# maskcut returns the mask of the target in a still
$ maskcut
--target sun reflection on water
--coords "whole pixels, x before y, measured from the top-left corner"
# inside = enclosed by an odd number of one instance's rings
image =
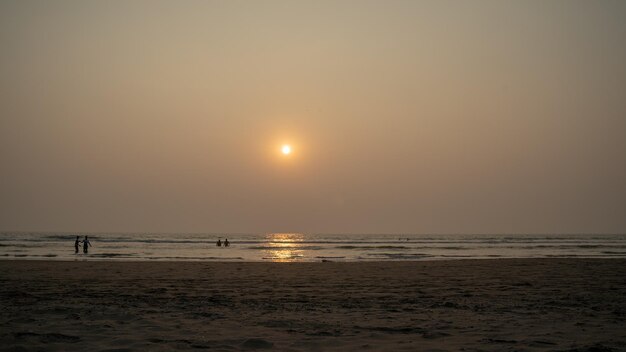
[[[266,235],[268,247],[264,252],[264,259],[270,260],[274,262],[291,262],[299,260],[303,257],[302,251],[298,243],[304,241],[304,235],[297,233],[274,233]]]

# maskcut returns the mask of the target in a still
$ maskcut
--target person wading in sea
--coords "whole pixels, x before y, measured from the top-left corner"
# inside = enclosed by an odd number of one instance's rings
[[[84,254],[88,254],[88,247],[92,245],[91,244],[88,238],[88,236],[85,236],[85,239],[81,242],[83,242],[83,252]]]
[[[75,245],[75,254],[78,254],[79,250],[79,246],[81,241],[79,240],[79,236],[76,236]]]

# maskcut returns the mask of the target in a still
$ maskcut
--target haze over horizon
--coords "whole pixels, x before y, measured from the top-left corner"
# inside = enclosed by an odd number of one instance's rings
[[[0,1],[0,230],[31,231],[256,233],[269,232],[370,233],[626,233],[626,1],[395,1],[387,2],[367,1],[23,1]],[[285,143],[291,147],[290,155],[280,153]]]

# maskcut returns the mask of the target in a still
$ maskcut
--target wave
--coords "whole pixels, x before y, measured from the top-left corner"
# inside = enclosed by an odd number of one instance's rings
[[[258,250],[323,250],[324,248],[325,247],[315,246],[273,246],[269,245],[271,246],[254,246],[246,247],[247,249]]]
[[[200,257],[196,256],[196,257],[171,256],[163,256],[161,257],[154,256],[150,257],[147,257],[147,259],[154,260],[166,259],[169,260],[230,260],[243,260],[243,258],[241,257],[213,257],[215,256]]]
[[[372,257],[377,257],[381,259],[419,259],[423,258],[434,257],[433,255],[421,253],[368,253],[367,256]]]
[[[296,259],[300,259],[304,257],[303,255],[295,254],[290,254],[292,255],[282,256],[274,256],[262,257],[263,260],[285,260]]]
[[[13,256],[11,257],[22,258],[32,257],[51,258],[58,257],[58,255],[56,254],[42,254],[44,255],[36,254],[12,254],[14,255],[8,254],[3,254],[2,256],[8,257]]]
[[[129,258],[136,257],[139,255],[135,253],[96,253],[94,254],[88,254],[89,257],[100,257],[105,258],[122,257]]]
[[[400,246],[387,245],[379,246],[355,246],[347,245],[345,246],[337,246],[334,248],[341,249],[363,249],[367,250],[378,249],[410,249],[414,247]]]

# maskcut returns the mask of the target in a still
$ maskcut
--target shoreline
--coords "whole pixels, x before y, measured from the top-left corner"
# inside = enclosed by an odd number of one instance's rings
[[[368,350],[477,351],[523,350],[528,351],[626,351],[626,259],[537,258],[529,259],[362,262],[160,262],[0,260],[0,351],[21,350],[82,351],[200,350],[235,351],[267,348],[284,351]]]
[[[20,258],[12,259],[0,258],[0,266],[5,263],[15,263],[62,264],[77,264],[82,263],[105,264],[103,263],[118,265],[128,264],[132,265],[137,264],[143,264],[166,265],[171,264],[188,265],[209,265],[213,264],[220,265],[234,265],[238,264],[243,265],[311,265],[320,264],[357,265],[361,264],[370,265],[385,265],[419,264],[450,263],[448,264],[467,262],[479,262],[483,263],[490,262],[568,262],[584,261],[587,262],[620,261],[625,263],[624,272],[626,276],[626,258],[622,257],[551,257],[529,258],[525,257],[513,258],[470,258],[448,259],[434,259],[430,258],[421,260],[369,260],[353,261],[331,260],[299,261],[295,260],[285,261],[278,261],[266,260],[262,261],[226,260],[148,260],[140,259],[136,260],[120,259],[111,260],[98,258],[85,260],[78,259],[74,260],[61,259],[57,260],[47,258],[35,259],[26,259]]]
[[[5,262],[38,262],[61,263],[94,262],[92,263],[209,263],[224,264],[249,263],[253,264],[266,263],[286,264],[291,263],[309,264],[320,263],[416,263],[443,262],[480,261],[509,261],[528,260],[532,261],[539,260],[555,261],[564,260],[619,260],[626,261],[626,257],[622,256],[560,256],[558,257],[491,257],[483,258],[479,257],[469,258],[426,258],[417,260],[413,259],[393,260],[395,259],[379,260],[347,260],[327,259],[305,260],[259,260],[255,261],[251,260],[233,259],[229,260],[195,259],[183,260],[177,259],[173,260],[151,259],[115,259],[115,257],[77,258],[73,260],[65,259],[51,259],[50,257],[32,258],[0,258],[0,263]]]

